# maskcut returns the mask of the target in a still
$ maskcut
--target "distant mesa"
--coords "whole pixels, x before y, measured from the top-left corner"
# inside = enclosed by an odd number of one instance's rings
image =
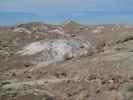
[[[35,32],[44,32],[48,30],[48,28],[50,25],[39,22],[32,22],[30,23],[20,24],[15,27],[20,27],[28,29]]]
[[[63,30],[64,28],[65,33],[76,33],[77,31],[78,30],[84,26],[79,23],[74,21],[65,21],[62,25]]]
[[[13,27],[16,29],[17,28],[21,29],[19,28],[24,28],[30,31],[35,32],[45,32],[53,30],[52,31],[52,32],[56,32],[57,34],[57,31],[65,32],[63,31],[67,32],[65,31],[70,31],[71,33],[72,30],[82,28],[80,27],[84,26],[79,23],[74,21],[69,20],[71,21],[66,21],[62,24],[58,25],[54,25],[48,24],[41,22],[35,22],[25,23],[19,24]],[[57,28],[58,26],[58,30]]]
[[[65,27],[80,27],[82,25],[77,22],[73,21],[69,20],[71,21],[65,21],[62,26]]]

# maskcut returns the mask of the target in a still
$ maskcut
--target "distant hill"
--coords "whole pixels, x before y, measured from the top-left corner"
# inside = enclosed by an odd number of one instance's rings
[[[71,30],[76,28],[80,28],[82,25],[77,22],[73,21],[65,21],[62,26],[64,26],[62,27],[66,30]]]

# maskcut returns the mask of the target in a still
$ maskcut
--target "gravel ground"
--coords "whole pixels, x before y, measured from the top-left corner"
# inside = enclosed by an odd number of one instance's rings
[[[87,26],[81,25],[75,22],[71,22],[60,25],[51,25],[40,23],[33,23],[21,24],[16,26],[8,27],[0,27],[0,100],[133,100],[133,27],[126,25],[103,25]]]

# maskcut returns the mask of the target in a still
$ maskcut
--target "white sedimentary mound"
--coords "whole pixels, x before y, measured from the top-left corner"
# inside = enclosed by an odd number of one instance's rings
[[[98,33],[102,32],[102,31],[104,28],[104,26],[97,26],[96,29],[92,30],[92,33]]]
[[[59,27],[59,28],[48,31],[50,33],[57,33],[63,35],[64,35],[65,32],[64,31],[62,27]]]
[[[31,34],[31,31],[27,30],[29,29],[23,28],[16,28],[15,27],[14,32],[20,32],[20,33],[24,32],[30,34]]]
[[[81,41],[74,39],[53,39],[49,40],[45,40],[34,42],[26,46],[21,50],[16,53],[20,54],[22,56],[30,56],[39,54],[41,56],[38,58],[43,59],[42,61],[46,63],[52,63],[60,61],[63,61],[67,59],[78,57],[83,55],[87,55],[89,51],[91,46],[90,46],[89,42],[85,43],[82,43]]]

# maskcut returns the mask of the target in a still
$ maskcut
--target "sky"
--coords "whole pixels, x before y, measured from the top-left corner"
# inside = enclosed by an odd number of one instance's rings
[[[95,13],[100,14],[98,13],[103,13],[107,15],[110,14],[130,14],[128,13],[132,14],[133,10],[133,0],[0,0],[0,12],[10,13],[10,15],[14,13],[23,13],[20,15],[25,14],[30,14],[35,15],[40,17],[41,18],[39,19],[44,18],[40,16],[55,18],[60,19],[60,17],[65,16],[73,17],[78,16],[85,17],[89,16],[87,14]],[[2,15],[1,13],[0,15]]]

